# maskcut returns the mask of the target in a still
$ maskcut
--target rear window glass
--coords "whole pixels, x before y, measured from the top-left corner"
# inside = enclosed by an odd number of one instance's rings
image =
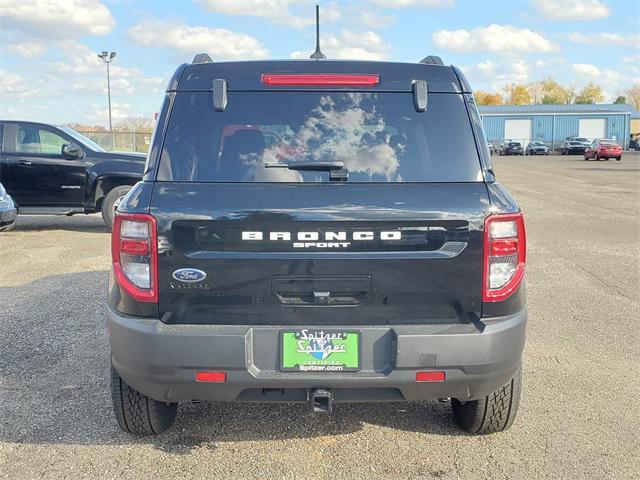
[[[422,113],[415,110],[411,93],[288,92],[230,92],[225,112],[215,111],[211,92],[183,93],[176,95],[165,139],[157,177],[159,181],[210,182],[329,182],[329,173],[325,171],[302,171],[287,167],[299,162],[341,162],[349,173],[348,182],[417,182],[482,181],[480,163],[463,97],[456,94],[429,94],[428,110]]]

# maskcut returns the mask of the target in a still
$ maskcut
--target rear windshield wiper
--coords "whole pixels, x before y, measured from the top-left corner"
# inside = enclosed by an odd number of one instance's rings
[[[344,166],[344,162],[340,161],[300,161],[294,162],[283,163],[279,162],[275,163],[264,163],[265,168],[286,168],[290,170],[303,171],[330,171],[330,181],[346,181],[349,175],[348,171]]]
[[[330,171],[344,169],[344,163],[340,161],[299,161],[297,162],[293,162],[283,163],[279,162],[269,163],[268,162],[264,163],[265,168],[287,168],[291,170],[308,171]]]

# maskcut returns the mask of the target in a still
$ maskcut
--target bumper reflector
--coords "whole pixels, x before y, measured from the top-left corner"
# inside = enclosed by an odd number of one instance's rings
[[[426,371],[422,372],[417,372],[415,378],[417,382],[439,382],[444,381],[446,377],[444,371]]]
[[[226,382],[226,372],[204,371],[198,371],[195,375],[195,380],[198,382]]]

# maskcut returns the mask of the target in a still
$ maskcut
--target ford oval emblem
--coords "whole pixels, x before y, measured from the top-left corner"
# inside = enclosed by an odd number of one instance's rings
[[[191,268],[185,268],[174,271],[172,275],[174,279],[183,282],[191,283],[203,281],[206,277],[206,273],[202,270]]]

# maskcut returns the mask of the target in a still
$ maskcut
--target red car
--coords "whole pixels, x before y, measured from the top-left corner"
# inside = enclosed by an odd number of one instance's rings
[[[614,158],[618,161],[620,161],[622,156],[622,147],[617,144],[614,140],[606,139],[595,139],[584,153],[584,160],[594,159],[597,160]]]

